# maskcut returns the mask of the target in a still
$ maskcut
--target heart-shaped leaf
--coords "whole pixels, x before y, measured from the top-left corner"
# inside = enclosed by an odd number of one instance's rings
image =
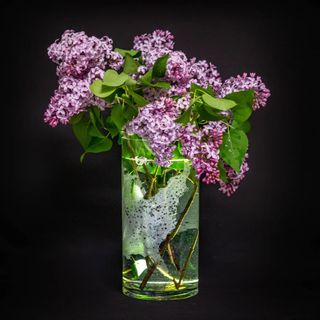
[[[129,76],[125,73],[121,72],[123,73],[118,74],[115,70],[111,69],[108,69],[105,73],[104,75],[103,82],[104,85],[110,87],[118,87],[124,84],[129,78]]]
[[[248,139],[245,133],[241,130],[232,128],[232,129],[226,131],[223,136],[223,142],[220,147],[220,154],[222,159],[237,172],[239,172],[242,164],[244,160],[248,147]]]
[[[166,70],[167,62],[169,58],[169,54],[166,54],[156,60],[152,69],[152,77],[155,78],[161,78],[165,76]]]
[[[117,89],[115,88],[106,86],[101,80],[96,80],[90,85],[90,89],[92,93],[96,96],[101,98],[105,98],[111,95]]]
[[[210,107],[216,109],[223,111],[229,110],[230,109],[236,106],[237,104],[235,101],[226,99],[222,99],[216,98],[206,93],[205,92],[202,96],[203,101]]]

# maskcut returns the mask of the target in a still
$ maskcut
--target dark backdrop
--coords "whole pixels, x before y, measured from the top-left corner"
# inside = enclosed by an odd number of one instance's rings
[[[312,207],[316,194],[317,144],[311,144],[312,128],[319,103],[308,104],[307,100],[313,80],[308,62],[317,55],[312,49],[312,42],[316,40],[315,7],[301,2],[298,8],[291,4],[281,8],[277,5],[258,7],[251,5],[206,5],[195,2],[188,5],[172,5],[161,2],[145,5],[137,2],[133,5],[92,1],[86,5],[65,6],[52,2],[46,4],[50,9],[13,2],[4,9],[2,34],[5,38],[2,50],[10,56],[2,62],[11,94],[2,93],[2,127],[6,128],[2,141],[6,146],[3,157],[10,163],[2,168],[2,175],[8,178],[3,194],[9,205],[3,208],[1,216],[1,252],[3,259],[1,278],[4,319],[74,319],[79,320],[116,319],[317,319],[316,305],[319,282],[317,207]],[[176,49],[184,51],[188,56],[206,59],[217,65],[224,79],[246,71],[260,73],[272,93],[267,107],[254,114],[250,143],[250,171],[236,194],[229,199],[220,193],[215,186],[201,186],[200,294],[189,300],[164,303],[136,301],[121,295],[121,237],[120,150],[116,148],[106,154],[87,157],[83,165],[79,164],[80,147],[74,138],[69,127],[59,126],[54,130],[43,123],[42,118],[51,94],[56,87],[55,67],[48,59],[46,49],[67,27],[97,36],[110,35],[117,47],[130,48],[134,35],[160,28],[171,30],[176,38]]]

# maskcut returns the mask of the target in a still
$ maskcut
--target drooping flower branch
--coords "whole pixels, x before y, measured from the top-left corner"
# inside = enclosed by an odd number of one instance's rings
[[[54,95],[51,99],[49,106],[45,114],[45,121],[54,127],[60,122],[67,125],[71,117],[85,110],[89,105],[95,105],[103,110],[107,106],[105,101],[93,95],[89,88],[90,85],[94,80],[102,78],[106,68],[120,69],[123,63],[123,58],[119,53],[112,51],[112,40],[106,36],[100,39],[93,37],[89,37],[83,32],[75,32],[71,30],[66,30],[62,36],[61,39],[52,44],[48,49],[48,54],[50,59],[57,64],[57,73],[59,85]]]
[[[249,120],[253,111],[265,106],[270,93],[260,78],[253,73],[236,76],[223,81],[215,65],[204,60],[190,59],[182,52],[174,50],[174,36],[168,31],[157,30],[149,34],[135,36],[132,50],[114,49],[112,40],[106,36],[101,38],[89,37],[84,33],[67,30],[62,37],[49,47],[48,52],[50,59],[57,64],[58,87],[50,101],[44,120],[53,127],[60,123],[65,124],[70,123],[76,136],[84,149],[84,154],[108,151],[112,146],[112,140],[123,135],[136,135],[138,139],[144,139],[148,144],[156,164],[164,168],[172,168],[172,159],[186,157],[190,159],[198,177],[206,183],[220,183],[220,190],[229,196],[235,192],[248,169],[248,141],[247,134],[250,128]]]

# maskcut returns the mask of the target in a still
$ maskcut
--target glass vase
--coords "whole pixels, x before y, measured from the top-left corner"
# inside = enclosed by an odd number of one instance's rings
[[[175,154],[168,167],[158,166],[147,142],[135,135],[123,135],[122,140],[122,241],[123,263],[123,293],[131,297],[146,300],[163,300],[184,299],[195,295],[198,291],[198,251],[199,229],[199,184],[189,160]]]

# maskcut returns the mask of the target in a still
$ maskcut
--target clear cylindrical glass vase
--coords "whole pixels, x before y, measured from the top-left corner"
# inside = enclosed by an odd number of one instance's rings
[[[135,135],[129,136],[123,135],[122,142],[122,241],[123,263],[123,293],[131,297],[147,300],[163,300],[184,299],[195,295],[198,291],[198,252],[199,230],[199,184],[190,161],[180,156],[174,155],[169,167],[158,166],[150,149],[144,140]]]

